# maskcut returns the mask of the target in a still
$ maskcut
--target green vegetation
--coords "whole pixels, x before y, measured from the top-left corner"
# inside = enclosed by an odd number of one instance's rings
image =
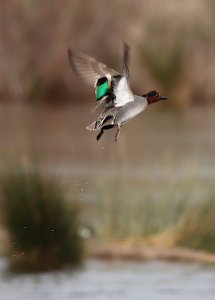
[[[75,202],[67,203],[61,190],[58,188],[57,183],[42,176],[39,171],[33,173],[28,171],[24,168],[16,168],[9,171],[1,177],[1,207],[4,224],[9,236],[9,249],[8,254],[11,265],[14,269],[38,270],[54,268],[58,268],[66,264],[76,264],[81,261],[83,250],[83,245],[78,233],[79,227],[79,209]]]
[[[199,203],[195,204],[190,210],[184,217],[181,224],[178,229],[177,240],[178,245],[184,246],[184,247],[197,249],[215,253],[215,196],[213,195]]]
[[[153,184],[149,182],[143,182],[144,187],[136,186],[135,188],[129,185],[129,180],[115,182],[105,180],[101,183],[97,184],[97,197],[94,209],[93,219],[88,218],[97,238],[109,240],[120,239],[142,239],[143,241],[159,241],[159,245],[164,245],[178,246],[203,250],[215,253],[215,199],[212,195],[214,190],[210,182],[198,189],[196,188],[201,186],[197,181],[185,182],[176,185],[167,180],[169,182],[162,182]]]
[[[38,172],[30,172],[24,168],[16,168],[9,171],[1,177],[1,215],[3,219],[3,224],[8,233],[8,255],[11,267],[17,270],[44,270],[61,267],[68,264],[76,264],[81,261],[83,253],[83,246],[80,236],[80,232],[85,239],[91,236],[100,242],[120,240],[140,240],[144,243],[168,247],[177,246],[215,252],[215,204],[211,182],[207,182],[200,187],[199,181],[175,181],[171,182],[168,178],[152,182],[151,180],[144,178],[134,184],[129,183],[130,179],[126,175],[122,178],[108,179],[103,177],[96,181],[95,194],[95,202],[83,204],[82,221],[80,227],[78,206],[75,202],[68,203],[61,190],[57,187],[57,183],[44,177]]]
[[[130,238],[144,238],[152,235],[161,233],[177,224],[187,209],[187,201],[189,191],[186,188],[182,190],[175,190],[175,187],[169,188],[158,187],[160,188],[159,194],[155,186],[150,191],[150,184],[147,188],[137,187],[133,187],[128,184],[123,183],[119,183],[106,182],[106,185],[101,184],[98,188],[95,208],[95,214],[92,220],[95,231],[98,237],[110,239],[119,238],[125,239]]]
[[[158,50],[159,52],[145,45],[141,47],[141,56],[143,63],[147,65],[148,69],[154,78],[162,88],[162,90],[166,90],[166,91],[170,90],[178,84],[180,80],[183,75],[183,69],[184,49],[180,40],[178,43],[174,44],[174,48],[170,53],[166,48]]]
[[[156,43],[156,35],[160,34],[162,36],[168,37],[168,28],[169,24],[164,23],[161,27],[159,23],[154,23],[153,26],[152,35],[154,43],[147,44],[145,43],[140,45],[140,58],[142,62],[143,66],[146,66],[147,70],[158,87],[159,90],[166,93],[171,100],[167,102],[170,106],[181,109],[189,106],[191,102],[191,98],[189,94],[190,84],[188,77],[189,71],[187,68],[187,49],[188,45],[187,40],[187,32],[186,34],[181,30],[177,30],[174,35],[178,38],[172,37],[172,42],[167,44],[159,39]]]

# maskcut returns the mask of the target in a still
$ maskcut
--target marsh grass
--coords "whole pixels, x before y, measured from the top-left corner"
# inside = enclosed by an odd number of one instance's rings
[[[166,93],[171,101],[167,102],[170,106],[178,109],[182,109],[186,108],[190,105],[190,101],[189,88],[187,82],[186,56],[186,43],[183,42],[182,34],[180,34],[177,41],[175,41],[171,47],[159,47],[159,52],[157,51],[157,47],[153,47],[145,45],[141,45],[140,50],[140,57],[143,64],[146,65],[149,72],[158,85],[160,89]]]
[[[173,183],[169,180],[161,181],[154,184],[143,180],[142,185],[132,185],[127,178],[126,181],[120,181],[114,182],[110,180],[103,180],[97,181],[97,197],[94,206],[94,214],[91,225],[95,230],[96,238],[109,240],[122,239],[122,240],[141,239],[143,242],[161,246],[177,246],[215,252],[215,198],[213,194],[214,189],[212,185],[208,183],[204,186],[200,184],[197,180],[185,181],[178,183]]]
[[[96,218],[94,218],[94,226],[98,237],[110,239],[119,238],[125,239],[134,238],[144,238],[152,235],[161,233],[176,225],[180,220],[183,215],[188,209],[187,199],[189,196],[189,189],[184,188],[183,192],[181,189],[175,190],[175,188],[169,189],[164,188],[159,190],[154,187],[134,187],[120,183],[115,184],[110,182],[104,186],[103,184],[98,185],[96,202],[95,204]]]
[[[78,234],[79,224],[79,209],[76,203],[72,202],[68,204],[65,199],[63,192],[59,188],[56,182],[45,177],[38,171],[33,173],[22,167],[11,169],[1,176],[1,206],[3,222],[9,236],[8,256],[10,261],[11,267],[15,269],[36,270],[59,268],[66,264],[76,264],[81,261],[83,251],[82,242]]]
[[[191,208],[189,212],[184,216],[178,229],[177,240],[177,244],[181,246],[191,248],[208,251],[209,252],[215,252],[215,194],[209,196],[200,203],[195,203]]]
[[[93,4],[76,0],[70,1],[47,0],[42,2],[34,0],[29,1],[23,0],[16,1],[8,0],[1,3],[0,17],[2,32],[0,36],[0,55],[1,59],[0,70],[0,100],[27,101],[36,103],[47,100],[50,104],[68,102],[70,98],[78,103],[89,100],[89,90],[71,76],[67,61],[66,50],[70,45],[95,57],[111,67],[116,68],[121,67],[121,40],[126,40],[135,50],[136,44],[144,43],[146,47],[156,45],[150,56],[152,48],[148,49],[142,68],[139,68],[139,60],[132,62],[136,75],[135,83],[140,77],[139,88],[144,84],[147,89],[147,83],[143,82],[141,69],[148,69],[154,79],[160,82],[166,88],[163,92],[167,92],[171,89],[172,93],[166,96],[178,95],[178,105],[184,101],[188,107],[190,97],[182,97],[178,88],[175,84],[177,78],[181,76],[181,54],[183,49],[189,47],[190,51],[185,53],[187,63],[183,67],[183,71],[190,73],[183,83],[182,88],[189,86],[193,95],[193,100],[199,99],[200,103],[214,103],[214,68],[214,50],[215,46],[214,39],[214,6],[213,1],[193,1],[186,5],[175,0],[166,0],[165,5],[157,8],[157,2],[153,1],[150,5],[145,1],[134,0],[131,5],[129,0],[124,1],[123,10],[120,3],[116,4],[116,0],[111,0],[108,8],[105,2],[94,0]],[[166,64],[161,64],[166,52],[170,58]],[[176,44],[175,49],[171,50],[168,45]],[[180,34],[188,38],[181,40]],[[100,14],[101,10],[105,14]],[[82,37],[87,35],[87,39]]]

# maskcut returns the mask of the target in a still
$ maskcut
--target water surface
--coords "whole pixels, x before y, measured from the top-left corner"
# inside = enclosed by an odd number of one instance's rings
[[[89,106],[65,106],[52,108],[44,106],[10,105],[1,106],[0,115],[0,152],[1,156],[8,160],[20,157],[24,159],[30,156],[37,164],[39,163],[51,173],[64,176],[68,178],[74,176],[84,176],[88,178],[102,175],[108,177],[120,176],[125,169],[135,180],[143,175],[153,179],[168,176],[172,172],[178,178],[195,176],[202,179],[215,178],[215,133],[214,108],[199,108],[180,113],[158,110],[159,105],[148,107],[146,111],[123,127],[118,143],[114,143],[114,130],[106,131],[100,142],[96,142],[96,133],[85,130],[85,126],[94,120],[99,113],[89,113]]]
[[[0,300],[39,300],[43,299],[50,300],[64,300],[68,299],[77,300],[93,299],[104,300],[114,299],[119,300],[140,300],[145,299],[153,300],[162,299],[169,300],[173,299],[182,300],[215,299],[215,268],[211,266],[207,266],[198,264],[190,264],[158,262],[112,262],[88,261],[78,270],[71,270],[54,272],[42,274],[35,274],[17,275],[8,273],[5,269],[6,265],[6,261],[0,260]]]

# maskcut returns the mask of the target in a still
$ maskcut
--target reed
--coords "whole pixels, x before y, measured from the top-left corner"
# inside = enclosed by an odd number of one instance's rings
[[[78,233],[79,227],[79,208],[75,202],[67,203],[63,193],[60,189],[55,181],[45,178],[39,171],[31,172],[22,167],[10,170],[1,177],[1,207],[3,218],[3,222],[9,236],[8,255],[10,261],[11,267],[15,269],[34,270],[39,270],[57,268],[61,267],[66,264],[77,264],[82,260],[83,249],[82,241]]]
[[[147,69],[151,76],[158,86],[160,90],[166,93],[171,100],[168,102],[169,106],[179,109],[183,109],[189,107],[191,103],[191,98],[189,94],[190,84],[188,77],[188,73],[186,60],[187,60],[186,50],[187,44],[185,41],[184,35],[185,34],[181,33],[177,35],[177,41],[172,40],[171,47],[165,44],[155,45],[154,46],[150,45],[144,44],[140,46],[140,57],[143,65],[147,67]],[[160,48],[158,53],[157,48]]]
[[[160,246],[178,246],[189,248],[199,249],[211,252],[215,252],[215,201],[213,184],[208,182],[204,186],[202,181],[194,180],[177,183],[173,183],[168,178],[164,181],[153,183],[143,179],[141,187],[138,183],[133,187],[129,182],[129,178],[122,180],[115,179],[115,182],[103,179],[97,182],[97,196],[95,201],[93,218],[88,217],[89,224],[94,228],[95,236],[100,239],[105,239],[110,240],[121,239],[125,240],[132,239],[140,239],[144,242],[158,242]]]
[[[177,237],[177,241],[178,245],[189,248],[193,248],[210,252],[215,252],[215,194],[208,196],[208,199],[203,199],[201,203],[197,203],[193,205],[189,212],[185,215],[181,221],[178,231]]]
[[[175,0],[166,0],[165,5],[157,8],[157,2],[153,1],[150,5],[145,1],[134,0],[132,6],[128,0],[124,1],[123,7],[114,0],[110,0],[109,8],[104,1],[94,0],[93,4],[78,0],[70,1],[47,0],[42,2],[21,0],[17,1],[1,1],[0,20],[2,31],[0,37],[0,101],[28,101],[36,103],[46,100],[52,104],[67,102],[72,99],[78,103],[89,100],[89,89],[71,75],[67,61],[66,49],[70,45],[98,58],[105,63],[120,70],[121,66],[121,40],[126,40],[132,47],[133,54],[137,45],[143,44],[145,48],[141,55],[144,59],[144,63],[140,69],[138,59],[132,61],[131,66],[135,72],[131,71],[134,82],[138,82],[139,90],[145,85],[146,90],[148,83],[142,78],[143,70],[152,74],[152,80],[160,82],[166,93],[171,89],[172,103],[174,102],[173,96],[178,94],[177,105],[184,101],[184,107],[196,102],[204,104],[214,102],[214,71],[213,67],[214,63],[214,1],[193,1],[187,5]],[[192,97],[183,94],[188,87]],[[174,84],[179,79],[183,81],[179,87]],[[181,60],[182,56],[187,60],[182,67]],[[189,50],[184,54],[184,48]],[[190,75],[185,77],[184,72]],[[176,49],[170,49],[171,45]]]
[[[152,191],[150,189],[133,187],[128,185],[118,183],[115,188],[113,183],[105,184],[107,186],[101,185],[97,188],[97,193],[96,202],[94,208],[94,217],[92,220],[97,237],[110,239],[119,238],[125,239],[134,238],[144,238],[152,235],[161,233],[175,226],[180,220],[187,209],[187,199],[189,191],[185,188],[184,191],[171,189],[161,189],[158,194],[156,190]]]

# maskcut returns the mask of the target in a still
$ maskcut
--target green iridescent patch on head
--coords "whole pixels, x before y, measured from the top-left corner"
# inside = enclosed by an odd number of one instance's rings
[[[105,82],[98,86],[97,85],[96,92],[96,101],[99,101],[100,100],[106,95],[110,88],[109,87],[108,80],[105,81]]]

